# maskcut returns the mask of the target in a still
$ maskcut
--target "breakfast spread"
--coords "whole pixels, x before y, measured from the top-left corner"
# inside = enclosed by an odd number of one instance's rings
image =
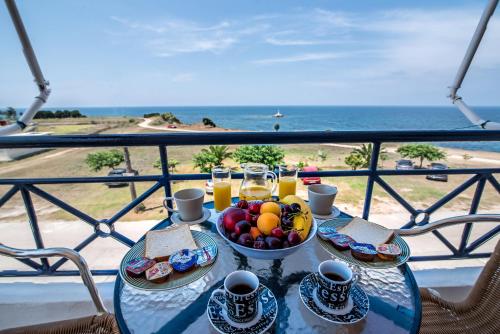
[[[149,259],[145,257],[138,257],[140,258],[135,258],[128,262],[126,267],[126,271],[129,276],[137,278],[137,277],[141,277],[148,269],[155,265],[156,261]]]
[[[196,265],[198,257],[194,251],[187,249],[183,249],[177,252],[176,252],[170,256],[169,262],[175,271],[180,272],[185,272],[191,269]]]
[[[401,254],[401,250],[398,245],[392,244],[382,244],[377,247],[378,257],[383,260],[391,261]]]
[[[154,265],[150,268],[146,270],[146,279],[154,283],[162,283],[166,281],[167,281],[168,277],[172,271],[173,270],[169,263],[165,262],[159,262]]]
[[[394,231],[383,227],[360,218],[356,217],[344,225],[339,227],[327,226],[320,226],[318,229],[318,237],[323,240],[329,242],[337,251],[350,251],[352,257],[358,260],[368,262],[377,261],[395,261],[402,253],[400,247],[396,244],[391,242],[394,236]]]
[[[312,214],[309,207],[304,200],[294,195],[289,195],[282,199],[281,202],[271,201],[252,201],[240,200],[235,207],[231,207],[226,209],[223,214],[221,226],[224,234],[230,241],[246,247],[262,250],[271,250],[292,247],[298,245],[307,239],[313,222],[312,218]]]
[[[351,253],[353,257],[359,260],[364,261],[372,261],[374,260],[377,253],[377,251],[375,247],[371,244],[363,243],[359,243],[355,242],[355,243],[350,244]]]
[[[144,278],[153,283],[164,283],[171,277],[173,272],[182,273],[186,272],[196,267],[202,267],[210,265],[216,260],[217,254],[217,248],[215,245],[198,248],[190,230],[188,225],[174,225],[165,229],[150,231],[146,234],[145,241],[144,252],[145,256],[132,259],[126,265],[125,271],[128,276],[135,278]]]

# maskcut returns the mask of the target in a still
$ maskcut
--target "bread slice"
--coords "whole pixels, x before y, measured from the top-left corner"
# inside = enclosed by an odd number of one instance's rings
[[[166,261],[170,255],[182,249],[188,249],[192,250],[198,248],[193,238],[188,225],[175,225],[165,229],[152,231],[147,232],[145,242],[145,257],[159,261]]]
[[[359,243],[366,243],[374,245],[375,247],[381,244],[387,243],[393,238],[394,234],[393,230],[384,227],[367,221],[363,219],[358,217],[354,217],[348,224],[342,227],[337,229],[338,233],[345,234],[349,236]]]

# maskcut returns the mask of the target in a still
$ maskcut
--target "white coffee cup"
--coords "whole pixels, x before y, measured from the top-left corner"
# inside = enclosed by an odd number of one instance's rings
[[[332,206],[334,201],[337,194],[337,189],[336,187],[323,184],[308,185],[308,195],[309,205],[313,214],[322,215],[327,215],[331,214],[332,210]]]
[[[173,197],[166,197],[163,202],[164,207],[169,211],[173,213],[178,213],[181,220],[187,222],[194,221],[200,219],[203,215],[203,205],[205,192],[202,189],[194,188],[180,190],[174,193]],[[172,200],[172,198],[175,202],[178,210],[173,209],[168,206],[168,200]]]

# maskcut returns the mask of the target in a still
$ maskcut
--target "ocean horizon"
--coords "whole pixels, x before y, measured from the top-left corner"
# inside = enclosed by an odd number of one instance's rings
[[[272,105],[266,106],[166,106],[136,107],[81,107],[41,108],[46,110],[67,109],[78,109],[85,115],[91,117],[115,117],[126,116],[141,117],[147,113],[153,113],[172,112],[184,123],[192,124],[201,122],[202,118],[207,117],[216,123],[219,127],[252,131],[274,131],[274,124],[279,123],[281,131],[311,131],[318,130],[322,131],[363,130],[429,130],[480,129],[472,125],[455,106],[314,106]],[[460,148],[471,150],[479,150],[500,152],[500,143],[475,142],[471,143],[439,143],[440,146]],[[472,107],[483,118],[489,120],[500,120],[500,106],[483,107]],[[285,116],[279,119],[272,116],[278,111]]]

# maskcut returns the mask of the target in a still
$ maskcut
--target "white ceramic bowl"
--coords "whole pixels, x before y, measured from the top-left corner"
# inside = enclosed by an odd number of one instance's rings
[[[317,230],[318,226],[316,221],[313,217],[312,225],[307,238],[301,243],[295,246],[290,247],[282,249],[266,249],[264,250],[251,248],[249,247],[243,246],[230,240],[225,236],[222,224],[223,224],[223,213],[221,213],[217,221],[217,230],[220,236],[229,243],[230,246],[237,251],[247,257],[266,260],[282,259],[290,255],[296,251],[307,243],[315,237]]]

